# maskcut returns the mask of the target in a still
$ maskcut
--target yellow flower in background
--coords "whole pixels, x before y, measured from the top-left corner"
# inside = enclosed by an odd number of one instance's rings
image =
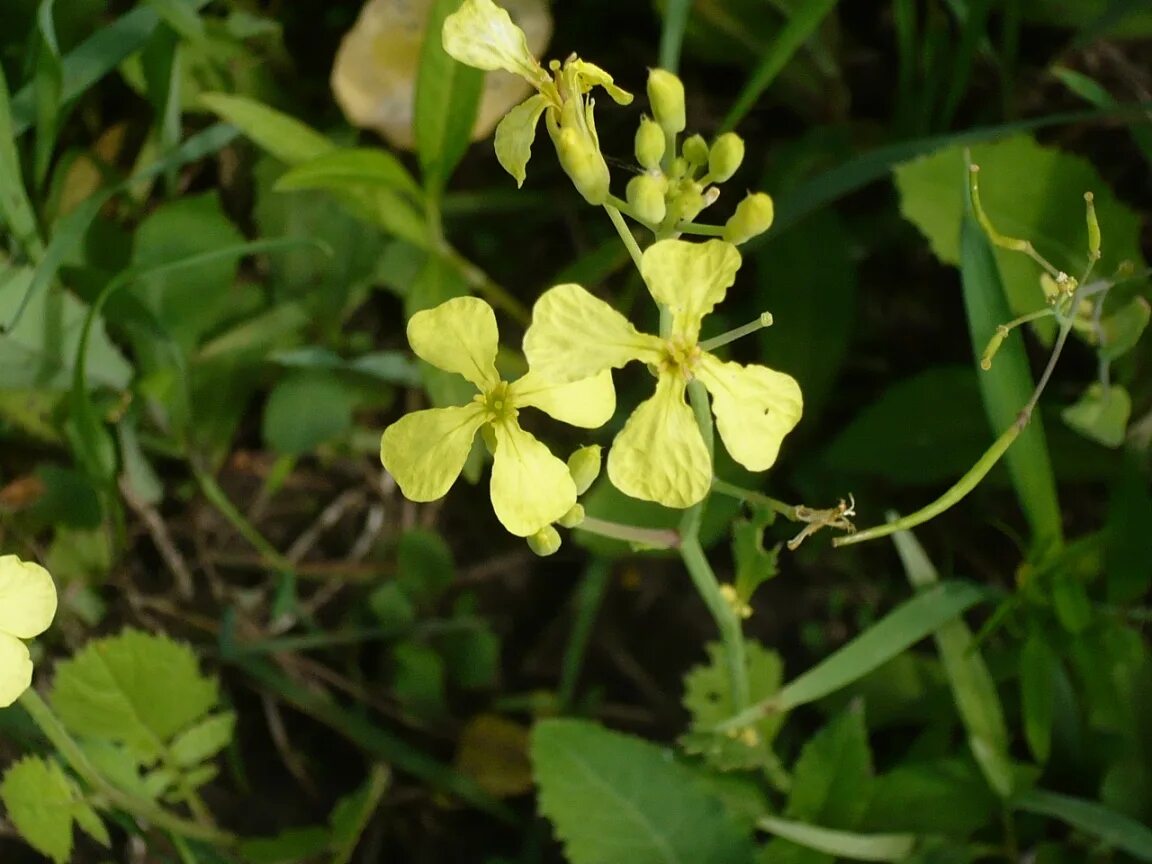
[[[395,148],[414,149],[413,124],[415,88],[421,50],[432,0],[367,0],[354,26],[343,38],[331,72],[331,85],[336,98],[348,120],[357,126],[374,130]],[[487,76],[472,139],[479,140],[488,136],[501,118],[530,92],[529,86],[516,75],[499,72]],[[546,49],[552,33],[552,21],[546,0],[502,0],[502,4],[524,31],[529,52],[538,57]]]
[[[615,397],[609,370],[601,370],[581,380],[569,378],[557,385],[532,370],[512,383],[502,381],[495,367],[499,337],[494,313],[488,304],[476,297],[460,297],[413,315],[406,331],[415,354],[439,369],[460,374],[477,387],[478,395],[465,406],[427,409],[404,416],[385,430],[381,442],[381,462],[396,480],[406,498],[415,501],[432,501],[445,495],[463,469],[477,432],[483,430],[494,454],[490,490],[494,513],[511,534],[527,537],[562,518],[576,503],[577,488],[566,464],[518,424],[519,409],[532,406],[569,425],[592,429],[601,425],[615,412]]]
[[[733,245],[719,240],[697,243],[665,239],[650,246],[641,258],[641,274],[654,300],[672,313],[672,323],[668,339],[641,333],[621,314],[577,284],[558,285],[543,294],[534,306],[532,323],[525,336],[524,351],[531,368],[553,380],[569,380],[591,376],[635,360],[647,363],[657,376],[656,394],[636,408],[614,441],[607,460],[608,477],[619,490],[633,497],[683,509],[703,499],[711,486],[713,471],[708,451],[685,395],[688,382],[697,378],[709,391],[719,434],[732,458],[750,470],[763,471],[774,463],[784,436],[800,422],[803,396],[795,379],[763,366],[722,361],[702,349],[698,339],[702,320],[724,297],[742,261]]]
[[[22,561],[15,555],[0,556],[0,709],[11,705],[31,684],[33,666],[28,649],[22,640],[32,639],[46,630],[53,620],[57,606],[56,588],[48,571],[39,565]]]
[[[507,12],[489,0],[465,0],[461,7],[445,20],[442,36],[445,50],[461,63],[488,71],[502,70],[520,76],[539,92],[508,112],[496,129],[495,150],[500,163],[522,186],[537,126],[542,114],[562,165],[582,195],[592,204],[601,204],[608,198],[609,172],[601,152],[594,119],[594,101],[588,95],[597,85],[605,89],[617,104],[628,105],[633,97],[614,84],[612,76],[597,66],[573,56],[562,63],[553,60],[546,71],[533,54],[523,31],[512,21]]]

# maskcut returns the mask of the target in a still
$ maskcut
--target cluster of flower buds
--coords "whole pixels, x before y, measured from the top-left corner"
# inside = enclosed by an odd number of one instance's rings
[[[691,221],[719,198],[718,185],[730,180],[743,162],[745,152],[744,141],[734,132],[723,133],[709,145],[702,135],[696,134],[683,138],[677,154],[677,138],[686,128],[684,86],[677,76],[663,69],[651,69],[647,89],[653,117],[642,117],[635,138],[635,156],[642,171],[627,184],[626,196],[632,216],[656,232],[666,232]],[[723,239],[739,245],[767,230],[773,221],[773,202],[766,193],[749,193],[724,226]]]

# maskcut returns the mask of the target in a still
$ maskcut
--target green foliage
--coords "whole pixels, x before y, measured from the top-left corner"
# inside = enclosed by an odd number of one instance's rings
[[[55,762],[29,756],[12,765],[5,773],[0,786],[0,797],[14,826],[33,848],[59,864],[65,864],[72,859],[74,824],[104,847],[110,847],[111,843],[107,830],[97,814],[84,800],[78,789]]]

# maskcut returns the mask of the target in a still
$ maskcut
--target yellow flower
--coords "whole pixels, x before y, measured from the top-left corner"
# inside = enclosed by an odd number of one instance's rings
[[[656,394],[637,408],[614,441],[606,464],[610,482],[628,495],[674,507],[688,507],[704,498],[712,482],[712,467],[708,451],[685,395],[688,382],[697,378],[710,393],[719,434],[732,458],[752,471],[767,470],[775,461],[784,436],[798,423],[803,408],[800,388],[792,377],[762,366],[723,362],[699,346],[701,320],[723,299],[740,265],[740,255],[733,245],[719,240],[697,243],[666,239],[649,247],[641,258],[641,273],[652,297],[673,315],[668,339],[641,333],[617,311],[576,284],[557,285],[543,294],[535,304],[532,323],[525,336],[524,351],[532,368],[552,380],[571,380],[586,377],[639,359],[657,374]]]
[[[562,165],[581,193],[590,203],[601,204],[608,198],[609,172],[601,151],[594,121],[594,100],[587,96],[595,86],[602,86],[619,105],[630,104],[632,96],[615,85],[606,71],[573,55],[562,64],[553,59],[546,72],[529,49],[523,31],[512,22],[509,14],[490,0],[465,0],[460,9],[445,20],[442,35],[444,50],[463,64],[490,71],[505,70],[521,77],[539,91],[505,115],[496,130],[495,151],[501,164],[522,186],[539,120],[542,114]]]
[[[33,638],[46,630],[53,619],[57,608],[57,596],[55,586],[49,572],[38,564],[22,562],[16,555],[0,556],[0,709],[9,706],[30,686],[33,668],[29,651],[22,640]]]
[[[428,409],[406,415],[383,431],[380,457],[406,497],[414,501],[431,501],[444,496],[462,471],[476,433],[483,428],[494,453],[490,488],[492,504],[497,517],[510,533],[526,538],[563,517],[576,502],[577,490],[566,464],[550,452],[547,447],[520,427],[517,419],[520,407],[534,407],[565,423],[585,428],[596,428],[608,420],[615,411],[615,397],[609,370],[599,370],[579,381],[570,377],[556,385],[530,368],[528,373],[512,383],[501,380],[495,366],[499,338],[495,316],[489,304],[475,297],[460,297],[414,315],[407,326],[408,339],[415,353],[435,367],[464,376],[480,393],[465,406]]]

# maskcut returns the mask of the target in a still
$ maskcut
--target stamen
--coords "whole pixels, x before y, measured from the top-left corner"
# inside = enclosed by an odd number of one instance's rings
[[[713,338],[700,343],[700,348],[705,351],[711,351],[715,349],[773,324],[773,316],[768,312],[763,312],[757,320],[741,326]]]

